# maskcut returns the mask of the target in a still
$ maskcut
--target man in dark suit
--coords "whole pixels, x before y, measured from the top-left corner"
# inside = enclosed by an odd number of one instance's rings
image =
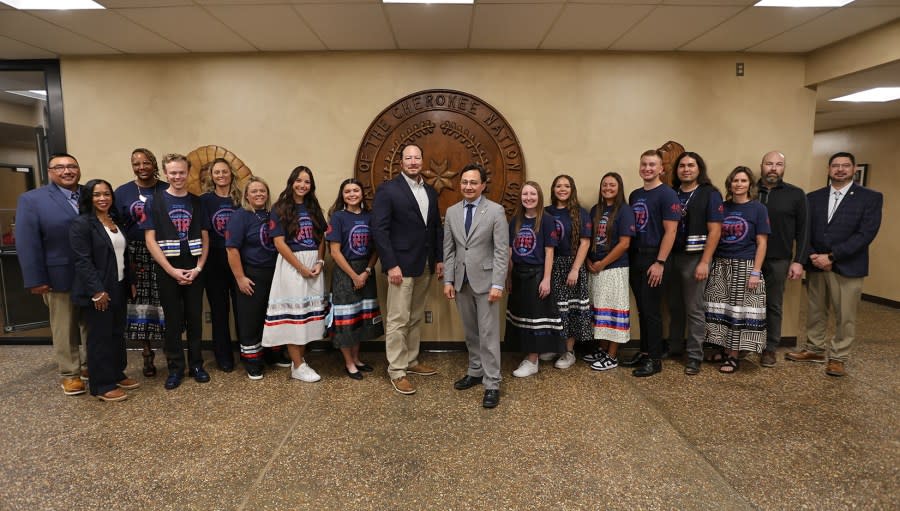
[[[878,232],[881,222],[883,198],[882,194],[854,183],[855,159],[851,153],[839,152],[829,158],[829,176],[832,184],[808,194],[810,231],[807,263],[808,283],[807,341],[804,351],[786,353],[785,358],[792,361],[824,363],[827,355],[826,375],[844,376],[846,363],[855,337],[855,322],[862,289],[863,279],[868,273],[868,249]],[[835,315],[836,333],[831,339],[826,339],[826,327],[829,303]]]
[[[76,308],[70,298],[73,275],[72,253],[69,241],[69,226],[78,214],[78,202],[81,189],[79,182],[81,174],[77,160],[69,154],[62,153],[51,155],[48,166],[50,183],[40,188],[26,192],[19,197],[16,213],[16,247],[26,289],[35,294],[40,294],[48,307],[52,340],[61,380],[61,386],[66,395],[76,395],[85,393],[85,387],[79,376],[86,363],[85,346],[86,334]]]
[[[500,364],[499,303],[504,287],[509,256],[509,237],[507,220],[502,206],[483,196],[487,180],[486,170],[478,164],[470,164],[463,169],[460,179],[460,188],[464,199],[447,209],[443,239],[445,269],[444,294],[448,299],[455,300],[464,328],[469,361],[467,374],[453,385],[457,390],[465,390],[483,382],[485,390],[482,404],[486,408],[494,408],[499,404]]]
[[[435,369],[419,362],[418,357],[426,296],[433,272],[440,279],[443,275],[441,243],[442,237],[437,192],[423,180],[421,173],[423,157],[421,147],[411,144],[403,148],[401,155],[401,173],[393,179],[382,183],[376,191],[373,208],[372,223],[373,236],[382,266],[388,277],[385,343],[389,374],[394,389],[401,394],[414,394],[415,390],[406,374],[431,375],[437,373]]]

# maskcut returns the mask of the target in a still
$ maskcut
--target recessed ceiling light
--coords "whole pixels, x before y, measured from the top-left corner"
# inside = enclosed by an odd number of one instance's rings
[[[105,9],[105,7],[91,0],[0,0],[0,3],[4,3],[14,8],[21,10],[75,10],[98,9]]]
[[[46,91],[42,90],[8,90],[4,92],[34,99],[46,100]]]
[[[475,0],[381,0],[385,3],[406,4],[473,4]]]
[[[756,7],[799,7],[803,8],[820,7],[841,7],[852,2],[854,0],[761,0],[753,5]]]
[[[831,101],[854,102],[886,102],[900,99],[900,87],[879,87],[828,100]]]

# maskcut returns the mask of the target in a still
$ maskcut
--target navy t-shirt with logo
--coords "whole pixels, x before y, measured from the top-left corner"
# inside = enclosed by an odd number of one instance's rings
[[[333,212],[330,218],[330,223],[325,235],[325,239],[330,242],[340,242],[341,252],[347,261],[364,259],[368,261],[374,247],[370,228],[371,214],[367,212],[354,213],[344,210]]]
[[[589,251],[588,256],[589,260],[593,262],[599,261],[606,257],[609,251],[606,245],[608,236],[612,234],[613,238],[610,242],[609,250],[613,248],[618,244],[620,238],[624,236],[635,237],[635,222],[632,208],[627,204],[622,204],[617,213],[614,226],[615,233],[608,233],[606,228],[612,211],[612,205],[605,205],[597,229],[597,233],[593,250]],[[606,269],[625,267],[630,266],[627,249],[620,257],[606,267]],[[594,205],[590,213],[591,218],[595,218],[598,206]]]
[[[635,190],[630,194],[629,201],[634,214],[636,233],[632,248],[655,248],[659,246],[664,235],[663,220],[678,221],[681,217],[681,204],[675,191],[667,185],[662,184],[650,190],[646,190],[642,187]]]
[[[555,256],[571,256],[575,255],[571,249],[572,227],[572,220],[568,208],[558,208],[552,205],[545,207],[545,212],[552,217],[544,216],[544,221],[550,220],[554,221],[558,244],[555,252]],[[584,208],[579,208],[579,217],[580,221],[579,238],[590,238],[592,230],[591,219]]]
[[[165,199],[166,213],[175,227],[181,244],[181,256],[191,256],[188,241],[188,235],[191,224],[195,218],[199,219],[201,229],[209,231],[208,219],[203,211],[197,212],[193,211],[192,199],[194,195],[189,193],[183,197],[172,196],[167,190],[160,193]],[[153,206],[153,196],[148,196],[144,205],[143,216],[139,224],[143,230],[156,230],[151,213]],[[160,237],[157,232],[157,240]]]
[[[213,249],[224,249],[225,245],[225,234],[229,220],[238,206],[233,203],[231,197],[221,197],[213,192],[208,192],[201,195],[200,199],[206,213],[210,227],[209,235],[210,241],[210,247]]]
[[[535,218],[524,218],[518,232],[515,232],[515,217],[510,221],[509,228],[510,247],[512,248],[512,260],[514,264],[543,265],[545,260],[545,247],[556,247],[558,243],[555,224],[552,215],[543,215],[539,233],[534,231]]]
[[[285,237],[285,241],[293,252],[301,251],[318,250],[318,245],[315,239],[315,228],[312,220],[304,204],[296,204],[298,229],[295,236],[291,239],[287,239],[285,226],[276,217],[276,224],[271,233],[272,237]]]
[[[139,224],[144,213],[145,203],[148,197],[152,197],[156,192],[166,190],[169,185],[164,182],[158,181],[154,187],[146,188],[139,187],[133,180],[117,188],[114,193],[117,207],[127,239],[133,241],[144,241],[144,233]]]
[[[729,201],[724,203],[724,216],[721,237],[714,257],[750,260],[754,260],[757,246],[756,238],[757,234],[770,234],[771,230],[766,206],[755,200],[740,204]]]
[[[272,239],[271,232],[274,228],[276,223],[265,210],[258,210],[253,212],[242,209],[236,209],[227,225],[225,233],[225,248],[239,248],[243,265],[264,268],[274,268],[276,260],[277,252]]]

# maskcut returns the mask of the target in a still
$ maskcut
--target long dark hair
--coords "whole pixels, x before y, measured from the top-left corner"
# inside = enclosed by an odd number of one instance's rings
[[[93,194],[96,187],[101,184],[105,184],[111,192],[111,199],[109,215],[117,225],[119,223],[118,214],[115,202],[115,196],[113,187],[109,182],[103,179],[91,179],[83,186],[79,200],[79,215],[97,216],[95,210],[93,203]]]
[[[310,168],[301,165],[294,168],[287,180],[286,186],[279,196],[272,209],[285,228],[286,239],[294,239],[299,229],[297,218],[297,208],[293,196],[292,186],[302,172],[306,172],[309,176],[310,182],[310,189],[303,199],[303,203],[307,210],[314,226],[314,238],[317,244],[320,243],[325,229],[325,220],[320,206],[315,194],[316,187],[314,177]]]
[[[619,211],[625,203],[624,188],[623,180],[620,174],[616,172],[608,172],[601,177],[600,188],[598,192],[598,199],[593,220],[593,229],[591,243],[591,251],[596,250],[596,241],[599,231],[599,227],[606,204],[602,194],[602,182],[608,177],[612,177],[617,182],[618,190],[613,202],[612,208],[607,219],[606,230],[606,239],[605,244],[608,251],[612,244],[612,236],[609,234],[615,232],[615,222]]]
[[[346,205],[343,199],[343,191],[346,186],[352,184],[358,185],[362,191],[363,187],[362,182],[354,178],[349,178],[341,182],[336,199],[332,206],[329,208],[328,213],[329,219],[333,214],[335,212],[345,209]],[[361,211],[365,212],[369,210],[364,193],[363,192],[360,205]]]
[[[699,170],[699,174],[697,179],[698,185],[710,185],[712,184],[707,172],[707,167],[705,162],[699,154],[689,151],[684,151],[673,162],[672,167],[673,171],[672,182],[672,186],[677,192],[682,182],[678,176],[677,169],[682,159],[689,157],[695,160]]]
[[[581,220],[580,212],[581,208],[577,193],[577,188],[574,179],[568,175],[563,174],[555,177],[551,185],[551,194],[552,198],[551,202],[555,208],[558,201],[555,195],[555,186],[560,179],[565,179],[569,182],[571,190],[569,199],[562,205],[567,208],[571,221],[572,228],[570,236],[570,246],[573,254],[577,252],[580,242]]]

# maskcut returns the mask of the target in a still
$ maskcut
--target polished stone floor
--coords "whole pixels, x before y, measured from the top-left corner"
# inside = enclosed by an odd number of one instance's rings
[[[393,392],[385,374],[384,353],[364,353],[377,372],[360,382],[344,377],[337,352],[311,353],[307,359],[324,377],[315,385],[288,380],[288,369],[274,369],[256,383],[239,371],[227,375],[211,368],[212,382],[200,385],[189,379],[176,391],[164,391],[161,378],[139,377],[140,353],[130,352],[130,373],[145,384],[122,403],[103,403],[89,396],[65,397],[59,389],[49,346],[0,346],[0,510],[303,510],[764,509],[896,509],[900,496],[900,381],[895,372],[900,361],[900,311],[864,302],[859,328],[860,338],[845,378],[826,377],[823,365],[785,362],[780,351],[777,367],[768,370],[749,360],[736,375],[723,375],[706,363],[699,377],[685,377],[678,361],[667,361],[663,373],[648,379],[634,379],[624,367],[601,374],[580,363],[565,371],[543,362],[539,375],[523,380],[510,376],[519,359],[505,353],[501,406],[491,411],[480,407],[482,390],[454,391],[451,383],[464,373],[464,353],[426,353],[422,359],[440,370],[436,376],[411,378],[419,393],[406,397]]]

